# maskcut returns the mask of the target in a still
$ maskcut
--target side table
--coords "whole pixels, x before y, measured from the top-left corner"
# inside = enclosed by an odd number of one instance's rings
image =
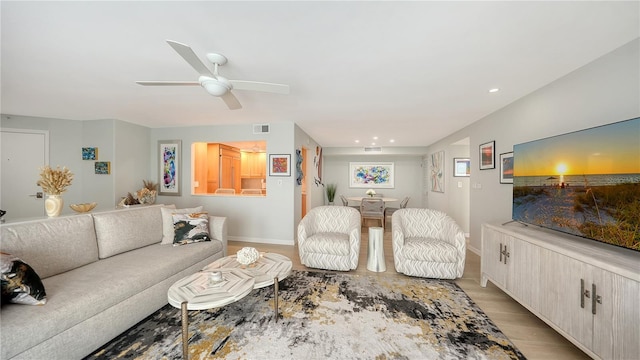
[[[382,272],[386,271],[386,266],[384,257],[383,240],[383,235],[384,235],[382,227],[368,227],[368,236],[369,240],[368,247],[367,270],[377,272]]]

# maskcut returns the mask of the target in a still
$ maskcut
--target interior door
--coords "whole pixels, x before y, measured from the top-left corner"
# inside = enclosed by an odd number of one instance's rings
[[[38,193],[42,194],[42,189],[36,184],[39,177],[40,169],[48,163],[48,131],[2,129],[0,143],[0,155],[1,159],[0,170],[0,209],[7,211],[5,220],[13,220],[27,218],[41,217],[45,215],[43,195],[37,196]]]

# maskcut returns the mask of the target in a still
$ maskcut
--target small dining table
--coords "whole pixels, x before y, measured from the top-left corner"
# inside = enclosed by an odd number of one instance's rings
[[[347,197],[347,200],[350,201],[355,201],[359,203],[363,200],[362,199],[376,198],[377,197],[361,196],[356,196],[354,197]],[[398,201],[398,199],[394,198],[386,197],[382,197],[382,199],[386,206],[387,203],[390,202]]]

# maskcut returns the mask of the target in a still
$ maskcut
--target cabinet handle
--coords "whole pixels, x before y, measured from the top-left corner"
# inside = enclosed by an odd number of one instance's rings
[[[597,295],[596,289],[596,285],[594,284],[592,284],[592,291],[593,295],[592,300],[592,314],[595,315],[596,315],[596,309],[597,303],[601,303],[601,296]]]
[[[581,286],[580,293],[581,291],[580,300],[580,304],[581,308],[584,308],[585,306],[585,297],[588,298],[590,298],[590,294],[589,290],[586,290],[585,287],[585,283],[584,279],[581,279]]]
[[[505,244],[503,249],[503,247],[502,243],[500,243],[500,260],[498,261],[505,263],[503,264],[507,264],[507,259],[510,255],[508,251],[507,250],[507,245]]]

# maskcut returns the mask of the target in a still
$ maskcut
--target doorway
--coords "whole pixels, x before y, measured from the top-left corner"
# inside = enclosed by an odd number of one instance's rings
[[[0,209],[8,211],[4,218],[8,220],[41,217],[45,215],[44,204],[44,196],[40,187],[36,184],[41,168],[49,163],[49,131],[13,129],[1,129],[0,150],[1,157],[0,172]]]

